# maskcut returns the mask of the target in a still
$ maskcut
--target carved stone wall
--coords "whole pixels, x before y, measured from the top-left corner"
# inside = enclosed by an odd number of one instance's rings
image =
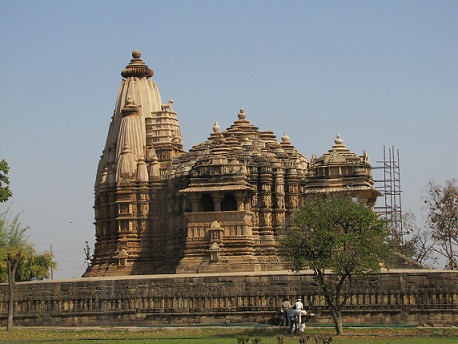
[[[159,324],[215,324],[260,322],[276,324],[279,308],[285,296],[293,300],[297,297],[302,297],[306,309],[311,309],[317,314],[313,323],[330,324],[332,320],[323,298],[320,294],[311,274],[295,274],[283,272],[241,274],[201,274],[134,276],[106,278],[89,278],[70,280],[16,283],[16,310],[14,321],[17,326],[141,326]],[[360,283],[344,309],[345,324],[458,325],[458,272],[423,270],[400,270],[371,275]],[[8,284],[0,284],[0,326],[6,326]]]

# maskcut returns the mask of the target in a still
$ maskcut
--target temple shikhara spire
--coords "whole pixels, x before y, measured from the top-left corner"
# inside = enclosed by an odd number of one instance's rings
[[[137,274],[282,270],[286,267],[279,252],[279,234],[289,229],[290,218],[307,197],[315,197],[326,193],[350,195],[369,207],[373,207],[379,192],[375,190],[368,156],[366,152],[359,156],[349,150],[338,135],[329,151],[320,157],[312,156],[311,161],[298,152],[285,132],[278,141],[273,131],[262,131],[251,122],[253,117],[240,108],[232,125],[223,131],[218,122],[209,123],[210,132],[206,140],[185,152],[177,115],[173,109],[173,99],[163,103],[158,87],[152,79],[154,72],[142,61],[140,51],[134,50],[131,61],[121,73],[122,79],[105,146],[99,162],[95,184],[95,216],[96,240],[93,258],[84,276],[108,276]]]

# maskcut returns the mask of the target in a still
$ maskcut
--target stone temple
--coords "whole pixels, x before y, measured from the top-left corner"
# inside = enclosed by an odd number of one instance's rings
[[[163,103],[158,87],[152,79],[154,72],[142,61],[140,51],[134,50],[130,64],[121,72],[122,79],[104,150],[99,162],[95,184],[95,216],[96,240],[93,258],[84,276],[113,276],[168,273],[241,272],[282,270],[287,268],[279,252],[278,236],[289,228],[291,217],[306,198],[329,193],[351,195],[369,207],[373,207],[379,192],[375,190],[369,159],[366,152],[359,156],[349,150],[338,135],[329,151],[319,157],[312,156],[310,160],[298,152],[286,134],[278,141],[273,131],[262,131],[249,121],[249,117],[241,108],[232,125],[223,131],[216,121],[206,140],[185,152],[177,115],[173,109],[173,100]]]

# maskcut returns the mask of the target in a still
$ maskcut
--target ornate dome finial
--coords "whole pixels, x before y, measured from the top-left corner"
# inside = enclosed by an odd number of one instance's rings
[[[289,142],[290,138],[289,137],[286,133],[285,131],[284,134],[281,138],[283,143],[284,142]]]
[[[335,151],[335,152],[339,151],[340,152],[349,151],[344,143],[343,144],[343,140],[340,135],[341,134],[337,134],[335,141],[334,139],[334,144],[332,147],[331,151]]]
[[[141,78],[144,77],[149,78],[153,76],[154,75],[154,71],[148,68],[148,67],[140,58],[142,53],[138,50],[134,50],[132,53],[132,58],[130,63],[121,73],[121,74],[124,78],[133,77],[137,77]]]
[[[336,145],[340,145],[344,142],[343,141],[341,138],[340,133],[338,133],[336,138],[334,142],[335,142]]]
[[[246,113],[245,113],[243,108],[241,108],[239,112],[238,117],[240,120],[244,120],[246,117]]]
[[[220,131],[220,127],[217,121],[215,121],[213,127],[213,131],[214,133],[218,133]]]

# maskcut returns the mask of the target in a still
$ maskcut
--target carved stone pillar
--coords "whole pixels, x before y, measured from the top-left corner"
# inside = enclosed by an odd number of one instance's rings
[[[222,208],[221,207],[222,201],[224,196],[221,193],[217,192],[219,193],[211,193],[212,199],[213,199],[215,212],[220,212]]]
[[[235,197],[237,204],[237,210],[240,211],[244,211],[245,209],[246,195],[245,196],[246,192],[244,191],[242,192],[240,191],[236,192],[235,193]]]
[[[288,189],[287,193],[288,197],[287,196],[288,201],[286,205],[286,208],[290,210],[295,210],[298,206],[299,184],[298,176],[295,169],[290,169],[289,172],[286,177]]]
[[[274,189],[275,199],[275,203],[273,209],[273,226],[277,232],[284,226],[285,222],[285,191],[284,170],[279,168],[274,171],[274,183],[275,191]]]
[[[190,200],[192,212],[198,212],[199,210],[199,203],[201,196],[200,194],[193,193],[189,193],[188,196],[189,200]]]
[[[260,197],[259,220],[259,235],[269,235],[273,234],[272,229],[272,172],[271,167],[268,165],[262,167],[260,178],[260,189],[261,189],[259,197]]]

